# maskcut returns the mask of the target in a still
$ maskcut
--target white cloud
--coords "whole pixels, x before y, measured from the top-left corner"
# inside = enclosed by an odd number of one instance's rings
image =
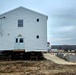
[[[69,32],[73,30],[74,30],[75,26],[70,25],[72,26],[66,26],[68,25],[64,26],[65,27],[61,26],[61,29],[60,27],[58,31],[63,31],[61,32],[65,31],[63,32]]]
[[[54,38],[53,36],[52,41],[58,42],[56,41],[62,41],[67,40],[65,41],[70,40],[72,39],[70,38]]]

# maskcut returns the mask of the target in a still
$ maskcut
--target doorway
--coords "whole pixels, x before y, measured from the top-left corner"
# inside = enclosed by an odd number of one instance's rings
[[[24,38],[22,37],[16,37],[15,40],[15,49],[19,50],[20,49],[24,49]]]

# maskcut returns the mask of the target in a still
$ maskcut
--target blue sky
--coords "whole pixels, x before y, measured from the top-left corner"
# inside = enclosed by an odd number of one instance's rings
[[[10,10],[18,7],[21,6],[28,8],[33,10],[47,15],[48,16],[47,31],[47,38],[49,42],[53,45],[64,44],[62,45],[66,44],[70,44],[73,45],[71,44],[76,44],[76,34],[75,36],[76,28],[76,0],[0,0],[0,14],[6,12]]]

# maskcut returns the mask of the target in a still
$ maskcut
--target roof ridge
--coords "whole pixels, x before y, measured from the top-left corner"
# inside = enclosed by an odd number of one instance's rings
[[[30,9],[22,6],[20,6],[18,7],[8,11],[1,14],[0,15],[0,16],[8,13],[9,12],[11,12],[17,9],[22,8],[33,12],[39,14],[47,17],[48,19],[48,16],[43,14]]]

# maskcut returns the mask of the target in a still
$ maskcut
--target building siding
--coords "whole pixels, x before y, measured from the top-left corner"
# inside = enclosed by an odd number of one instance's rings
[[[38,50],[37,51],[41,50],[45,50],[46,52],[47,48],[47,18],[44,16],[33,12],[23,8],[19,8],[15,10],[14,10],[11,12],[9,12],[0,16],[0,17],[5,16],[6,18],[1,20],[0,22],[2,23],[3,36],[0,36],[0,50],[13,50],[14,48],[15,43],[15,39],[19,34],[23,35],[21,36],[24,37],[25,49],[27,51],[34,51]],[[18,19],[23,19],[23,27],[18,27]],[[38,39],[36,39],[36,35],[39,35],[40,38]],[[39,22],[36,21],[37,18],[39,18]]]

